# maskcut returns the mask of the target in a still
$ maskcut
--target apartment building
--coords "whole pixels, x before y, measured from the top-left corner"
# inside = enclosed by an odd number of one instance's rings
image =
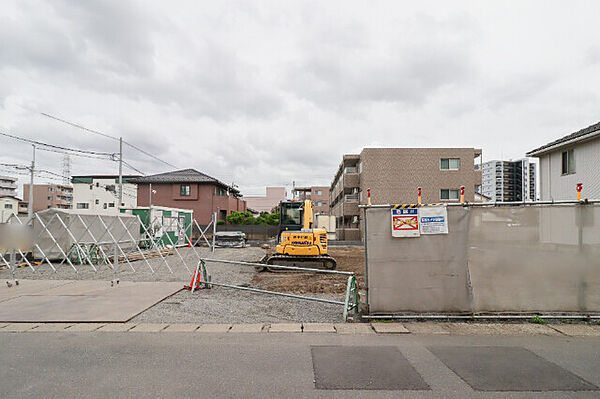
[[[211,216],[213,212],[217,213],[218,220],[226,220],[227,215],[234,211],[246,211],[246,202],[242,199],[239,190],[203,173],[193,169],[186,169],[176,171],[141,177],[131,181],[138,185],[137,206],[143,206],[156,205],[174,208],[189,209],[193,210],[194,218],[202,225],[207,225],[211,220]]]
[[[33,184],[33,212],[36,212],[51,208],[66,209],[73,209],[73,188],[70,186],[58,184]],[[29,191],[30,184],[24,184],[23,189],[24,196],[29,202]]]
[[[471,202],[475,200],[475,193],[481,184],[481,171],[475,168],[475,159],[481,157],[481,150],[472,148],[364,148],[360,154],[350,154],[344,155],[330,187],[330,214],[336,217],[338,240],[362,240],[362,214],[357,206],[367,203],[367,189],[371,190],[371,204],[417,203],[417,189],[421,186],[423,203],[455,202],[460,201],[460,187],[465,186],[465,200]]]
[[[17,196],[17,188],[18,188],[16,183],[17,179],[12,177],[6,176],[0,176],[0,196]]]
[[[244,199],[246,203],[247,208],[260,212],[270,212],[274,208],[279,205],[280,202],[286,200],[287,196],[287,192],[285,187],[266,187],[266,196],[245,196]]]
[[[502,202],[533,201],[537,200],[536,191],[536,164],[530,159],[525,158],[513,161],[502,161],[496,160],[488,161],[476,166],[477,168],[481,167],[482,173],[482,181],[480,193],[487,197],[492,201]]]
[[[585,128],[544,145],[527,153],[527,157],[539,157],[540,199],[544,201],[559,200],[573,200],[577,198],[576,187],[580,182],[583,186],[583,198],[600,199],[600,122]]]
[[[119,175],[79,175],[77,176],[72,176],[74,209],[83,214],[117,215],[119,206]],[[133,179],[139,177],[139,175],[122,175],[123,183],[123,194],[121,207],[130,208],[137,206],[137,186],[130,181]]]
[[[308,199],[312,200],[314,207],[314,213],[322,215],[329,215],[329,205],[330,201],[329,194],[330,188],[326,186],[312,186],[310,187],[294,187],[292,193],[294,198],[301,201]]]

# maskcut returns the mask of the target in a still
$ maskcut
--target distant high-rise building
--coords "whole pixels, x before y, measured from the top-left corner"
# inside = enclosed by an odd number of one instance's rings
[[[482,181],[480,193],[490,198],[491,201],[502,202],[534,201],[537,199],[536,194],[536,164],[526,158],[513,161],[504,161],[494,160],[482,163]]]

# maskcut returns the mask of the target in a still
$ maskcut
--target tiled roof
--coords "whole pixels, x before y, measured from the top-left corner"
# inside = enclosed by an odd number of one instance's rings
[[[194,169],[189,168],[181,170],[146,176],[137,178],[130,180],[131,183],[181,183],[211,183],[231,189],[231,187],[210,176],[207,175]],[[232,190],[237,192],[239,190]]]
[[[587,127],[576,132],[563,137],[540,147],[531,151],[526,154],[528,156],[535,156],[536,154],[545,152],[544,150],[555,146],[575,139],[582,138],[587,135],[596,132],[600,132],[600,122],[595,124]]]

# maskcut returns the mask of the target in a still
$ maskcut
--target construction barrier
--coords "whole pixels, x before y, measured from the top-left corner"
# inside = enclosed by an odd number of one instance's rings
[[[118,214],[114,216],[81,214],[71,210],[50,210],[34,213],[31,223],[25,224],[17,217],[10,217],[8,224],[28,229],[31,233],[29,245],[12,246],[12,248],[0,248],[0,268],[10,270],[12,279],[17,277],[17,269],[27,268],[34,272],[57,272],[66,265],[77,273],[83,268],[90,268],[95,272],[110,269],[115,277],[119,276],[119,264],[126,263],[131,272],[136,272],[133,262],[141,260],[152,274],[164,267],[172,274],[175,268],[183,266],[190,276],[200,256],[192,242],[192,237],[188,235],[197,224],[194,219],[184,228],[180,229],[180,243],[176,244],[170,234],[157,235],[143,224],[137,215]],[[175,229],[175,223],[179,223],[178,219],[173,218],[162,227],[167,231]],[[198,240],[204,239],[208,246],[214,249],[202,231]],[[148,259],[158,257],[162,259],[159,263],[152,265]],[[168,255],[175,255],[177,260],[174,264],[167,260]],[[187,254],[182,254],[181,247],[191,247]]]
[[[268,268],[296,271],[329,274],[335,274],[348,276],[345,298],[344,302],[329,299],[265,290],[249,287],[230,284],[226,284],[212,281],[206,266],[207,263],[228,264],[263,268],[267,265],[260,263],[256,263],[218,259],[210,259],[204,258],[199,261],[192,279],[190,286],[183,286],[193,292],[197,289],[208,288],[212,286],[216,286],[241,290],[257,293],[273,295],[286,297],[309,301],[338,305],[343,305],[343,320],[348,321],[351,317],[354,321],[358,315],[359,308],[358,293],[358,286],[355,274],[352,272],[323,269],[307,268],[295,266],[272,265],[268,264]]]
[[[509,205],[491,204],[467,204],[447,207],[447,234],[429,234],[393,236],[391,212],[395,205],[362,206],[365,232],[365,265],[367,293],[367,306],[370,314],[423,314],[434,313],[453,314],[574,312],[588,314],[600,312],[600,205],[597,201],[554,204],[534,203]]]

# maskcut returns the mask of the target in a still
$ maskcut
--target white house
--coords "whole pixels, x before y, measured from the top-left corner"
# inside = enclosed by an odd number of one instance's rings
[[[17,215],[19,208],[19,199],[13,196],[9,195],[2,195],[0,198],[0,223],[4,223],[13,215]]]
[[[544,201],[557,200],[575,200],[577,196],[576,188],[579,183],[583,184],[582,198],[595,199],[600,199],[600,122],[554,141],[527,153],[527,157],[539,157],[540,200]]]
[[[85,175],[85,176],[72,176],[73,194],[73,208],[80,213],[89,214],[114,215],[118,214],[119,181],[119,177],[114,175]],[[128,182],[139,175],[127,175],[123,177],[123,194],[121,207],[128,208],[132,208],[137,206],[137,185]]]

